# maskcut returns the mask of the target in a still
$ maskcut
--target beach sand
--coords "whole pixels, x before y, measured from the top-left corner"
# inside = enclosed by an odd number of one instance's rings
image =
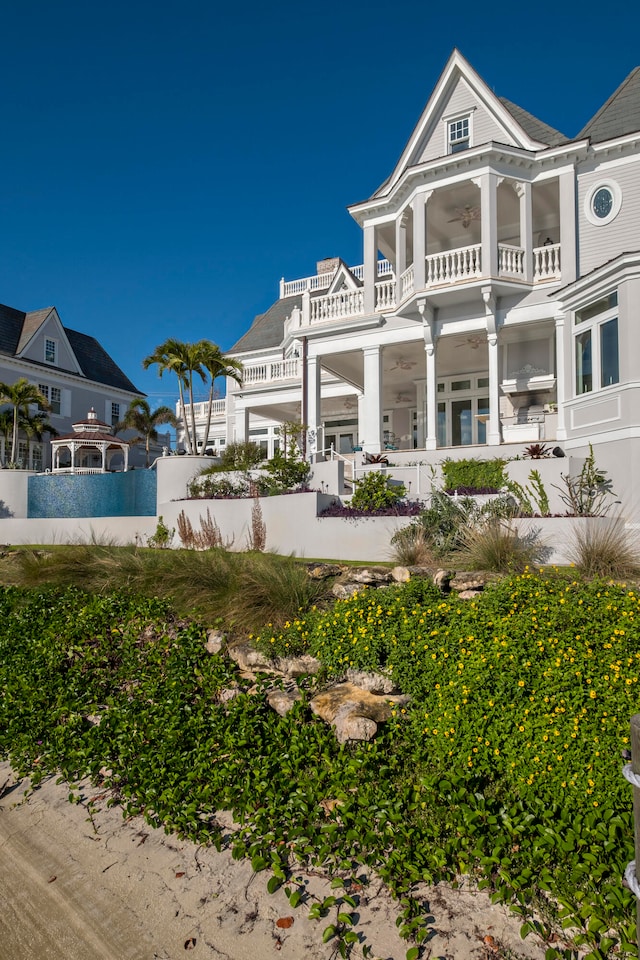
[[[208,960],[257,960],[274,957],[290,960],[329,960],[336,955],[336,941],[322,942],[323,929],[334,919],[335,907],[328,917],[317,921],[307,918],[313,898],[337,893],[324,878],[299,872],[309,900],[292,910],[283,889],[270,896],[266,889],[269,872],[253,873],[249,862],[232,860],[231,852],[202,847],[149,827],[141,817],[124,819],[120,807],[107,805],[108,794],[87,782],[79,786],[81,802],[69,803],[69,787],[48,777],[35,791],[29,791],[29,781],[17,781],[8,763],[0,763],[0,960],[176,960],[187,955]],[[491,904],[487,894],[440,885],[418,891],[434,921],[424,957],[458,960],[498,960],[503,957],[542,960],[545,948],[531,939],[520,941],[520,921],[504,907]],[[405,960],[408,944],[399,937],[395,921],[399,907],[374,877],[359,892],[357,931],[364,937],[351,956],[363,957],[361,946],[370,946],[374,958]]]

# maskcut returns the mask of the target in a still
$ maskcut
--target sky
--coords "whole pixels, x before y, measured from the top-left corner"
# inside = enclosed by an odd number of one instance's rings
[[[71,0],[23,0],[3,7],[0,94],[3,133],[0,150],[0,302],[25,311],[55,305],[65,326],[95,336],[154,406],[176,401],[176,381],[142,369],[142,359],[170,336],[189,342],[208,337],[226,352],[278,295],[278,280],[314,275],[316,260],[340,255],[350,265],[362,263],[362,235],[345,208],[368,197],[390,173],[455,46],[499,97],[504,96],[572,138],[640,61],[640,5],[619,4],[614,16],[570,2],[490,5],[461,0],[454,4],[351,0],[329,5],[274,0],[269,4],[256,2],[112,0],[108,4]]]

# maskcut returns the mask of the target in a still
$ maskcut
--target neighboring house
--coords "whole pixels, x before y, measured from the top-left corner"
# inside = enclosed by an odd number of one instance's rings
[[[308,425],[307,454],[321,458],[330,448],[347,455],[358,445],[372,454],[392,447],[399,463],[422,449],[431,460],[449,455],[495,456],[504,444],[519,444],[508,453],[523,452],[523,445],[540,440],[581,456],[592,442],[598,462],[631,493],[640,463],[640,67],[633,71],[579,134],[569,138],[493,92],[458,51],[454,50],[392,172],[371,197],[349,208],[363,232],[363,265],[350,268],[338,258],[319,262],[315,276],[281,283],[279,298],[227,353],[244,362],[244,385],[227,384],[227,403],[219,402],[209,445],[217,448],[232,439],[261,438],[271,454],[277,421],[298,418]]]
[[[71,433],[73,422],[85,419],[91,407],[110,425],[121,420],[132,400],[143,396],[94,337],[64,327],[54,307],[26,313],[0,304],[0,381],[10,384],[23,377],[36,385],[50,403],[49,422],[60,435]],[[51,467],[50,436],[46,433],[41,441],[20,436],[17,460],[23,467],[38,470]],[[0,463],[6,465],[10,456],[10,442],[0,433]],[[144,449],[133,446],[131,462],[144,465]]]

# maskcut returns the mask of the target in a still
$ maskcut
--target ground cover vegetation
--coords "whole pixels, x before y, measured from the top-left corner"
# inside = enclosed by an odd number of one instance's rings
[[[128,815],[143,814],[149,822],[202,843],[230,842],[237,857],[250,856],[255,870],[265,870],[270,891],[283,884],[292,905],[319,919],[337,905],[338,917],[325,928],[326,939],[344,957],[359,943],[364,956],[370,950],[357,928],[358,890],[367,869],[375,868],[397,896],[410,960],[428,952],[429,918],[415,893],[417,884],[471,875],[498,900],[509,901],[522,920],[522,934],[536,933],[547,945],[547,960],[635,955],[635,899],[619,880],[634,851],[630,788],[620,774],[620,751],[627,748],[629,719],[636,710],[640,669],[640,594],[608,581],[583,582],[571,574],[528,570],[490,585],[483,596],[469,603],[441,593],[427,580],[379,591],[367,590],[324,608],[300,595],[297,612],[254,633],[253,642],[272,654],[313,653],[325,664],[319,679],[298,681],[302,699],[284,719],[250,691],[229,660],[205,651],[205,629],[193,618],[178,619],[169,602],[129,592],[96,593],[106,582],[95,570],[83,583],[92,593],[71,586],[5,587],[0,592],[0,686],[0,754],[35,780],[58,772],[72,783],[86,774],[104,783]],[[338,745],[331,728],[312,716],[307,703],[316,686],[343,676],[348,667],[387,672],[411,698],[371,743]],[[329,871],[336,878],[336,899],[331,904],[310,902],[296,871],[299,863]],[[240,827],[228,841],[215,817],[219,810],[231,810]],[[174,564],[182,554],[222,564],[222,551],[171,553]],[[271,575],[278,558],[256,556]],[[229,701],[222,692],[236,683],[242,692]],[[168,551],[140,551],[163,563]],[[87,553],[79,557],[75,575],[87,567]],[[127,567],[130,589],[139,586]]]

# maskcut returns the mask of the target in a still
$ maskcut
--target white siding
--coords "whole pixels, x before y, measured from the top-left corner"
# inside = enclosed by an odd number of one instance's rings
[[[503,143],[512,143],[513,141],[502,127],[498,125],[477,98],[464,80],[460,78],[440,114],[446,117],[461,113],[473,111],[472,124],[472,138],[471,147],[493,140]],[[427,135],[426,143],[420,149],[419,163],[447,155],[447,138],[446,123],[439,119]]]
[[[636,250],[638,246],[640,214],[640,159],[627,164],[615,166],[602,165],[595,171],[578,175],[578,194],[577,215],[579,234],[579,275],[584,275],[605,261],[610,260],[622,253]],[[595,226],[585,218],[584,207],[585,198],[596,184],[610,180],[615,181],[622,189],[622,205],[620,211],[614,220],[608,224]]]

